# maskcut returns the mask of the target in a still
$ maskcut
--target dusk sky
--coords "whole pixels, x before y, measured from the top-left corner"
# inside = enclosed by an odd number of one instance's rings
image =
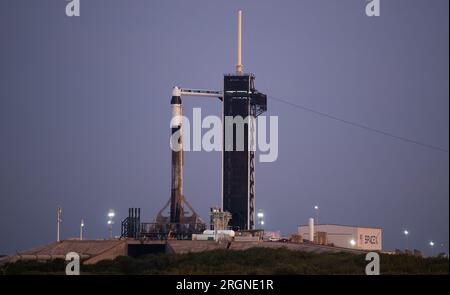
[[[169,147],[170,99],[172,86],[222,90],[223,74],[233,73],[236,60],[236,13],[239,8],[244,12],[243,70],[256,74],[256,89],[268,94],[268,116],[279,116],[279,156],[274,163],[256,163],[256,207],[265,211],[266,230],[279,230],[285,235],[296,232],[298,224],[305,224],[314,214],[313,205],[320,206],[319,222],[383,228],[383,250],[407,247],[403,231],[409,229],[409,246],[420,249],[426,254],[449,252],[449,0],[381,0],[380,17],[368,17],[365,13],[366,0],[220,1],[155,1],[81,0],[81,17],[66,17],[64,0],[1,0],[0,6],[0,254],[8,254],[46,244],[56,240],[56,209],[59,204],[63,209],[61,234],[63,239],[78,237],[81,217],[86,221],[85,237],[95,239],[108,237],[107,212],[111,208],[117,212],[114,234],[120,235],[120,221],[127,216],[129,207],[140,207],[143,221],[150,222],[170,197],[171,152]],[[185,152],[184,195],[206,222],[210,206],[221,205],[221,152]],[[218,99],[188,97],[183,99],[185,115],[192,117],[192,107],[201,107],[203,116],[222,114]],[[279,99],[410,140],[401,140],[282,103]],[[432,239],[436,244],[433,251],[428,244]]]

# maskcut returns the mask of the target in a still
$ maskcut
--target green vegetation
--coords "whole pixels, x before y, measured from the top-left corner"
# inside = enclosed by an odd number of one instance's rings
[[[286,249],[252,248],[244,251],[218,250],[197,253],[179,254],[157,254],[147,255],[137,258],[121,256],[111,261],[102,261],[94,265],[81,265],[81,274],[364,274],[366,262],[365,255],[358,255],[346,253],[312,253],[293,251]],[[381,255],[381,274],[449,274],[449,258],[437,257],[423,258],[404,255]],[[65,263],[62,259],[48,262],[41,262],[21,261],[0,267],[0,273],[7,274],[64,274]]]

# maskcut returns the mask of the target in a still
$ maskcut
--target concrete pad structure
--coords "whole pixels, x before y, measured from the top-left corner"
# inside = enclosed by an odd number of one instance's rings
[[[357,254],[367,253],[356,249],[350,249],[310,244],[305,243],[301,244],[276,242],[237,242],[195,241],[190,240],[146,241],[141,241],[133,239],[116,239],[114,240],[64,240],[5,257],[0,260],[0,264],[22,260],[31,260],[42,261],[56,259],[65,259],[66,254],[70,252],[75,252],[79,254],[83,264],[94,264],[103,260],[112,260],[120,256],[136,256],[153,253],[176,253],[180,254],[225,249],[240,251],[255,247],[274,248],[286,248],[290,250],[319,253],[328,252],[347,252]]]

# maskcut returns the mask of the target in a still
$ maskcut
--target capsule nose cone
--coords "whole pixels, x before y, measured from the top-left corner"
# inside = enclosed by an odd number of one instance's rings
[[[172,94],[171,104],[181,104],[181,89],[177,86],[176,85],[173,89]]]
[[[181,96],[181,89],[177,86],[176,85],[173,89],[172,94],[172,96]]]

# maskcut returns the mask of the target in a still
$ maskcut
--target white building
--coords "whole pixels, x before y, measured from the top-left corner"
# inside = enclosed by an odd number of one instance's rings
[[[371,250],[382,251],[382,228],[362,227],[332,224],[320,224],[313,227],[315,239],[317,239],[317,232],[326,232],[327,244],[332,244],[337,247],[360,249],[361,250]],[[298,228],[298,233],[305,239],[309,239],[309,225],[300,225]]]

